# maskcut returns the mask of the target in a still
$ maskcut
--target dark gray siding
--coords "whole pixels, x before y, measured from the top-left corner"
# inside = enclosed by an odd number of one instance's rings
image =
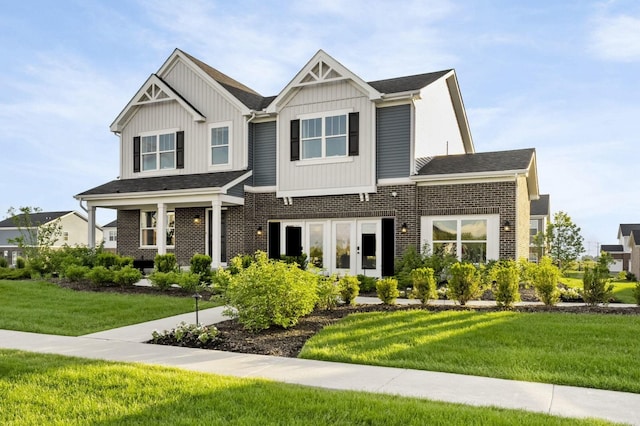
[[[234,186],[227,191],[227,194],[233,196],[240,197],[244,197],[244,185],[249,183],[250,182],[250,178]]]
[[[376,110],[376,130],[377,146],[376,161],[377,179],[408,177],[410,172],[411,116],[411,105],[399,105],[399,106],[380,108]]]
[[[276,185],[276,122],[257,123],[253,125],[253,145],[250,149],[250,159],[253,165],[253,186],[272,186]]]

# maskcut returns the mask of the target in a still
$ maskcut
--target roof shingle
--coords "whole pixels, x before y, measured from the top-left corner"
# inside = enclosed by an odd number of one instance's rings
[[[71,211],[55,211],[53,212],[44,212],[30,213],[29,218],[32,224],[36,225],[40,225],[45,224],[68,214],[73,212]],[[12,217],[10,217],[1,221],[0,222],[0,227],[10,227],[8,228],[16,227]],[[16,217],[21,217],[25,215],[21,214]]]
[[[429,175],[440,175],[466,173],[472,173],[496,171],[524,170],[528,168],[531,163],[535,150],[534,148],[515,150],[452,155],[439,156],[435,157],[420,169],[417,174],[426,176]]]

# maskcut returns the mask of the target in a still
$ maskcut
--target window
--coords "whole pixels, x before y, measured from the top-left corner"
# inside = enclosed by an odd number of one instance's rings
[[[320,223],[308,223],[309,247],[309,262],[318,268],[324,268],[324,224]]]
[[[217,124],[210,126],[210,166],[216,167],[217,166],[223,166],[230,165],[231,159],[231,148],[230,144],[231,126],[231,122],[226,122],[228,123]]]
[[[301,143],[302,147],[301,158],[306,159],[320,158],[342,156],[347,156],[347,114],[340,115],[305,119],[301,119]]]
[[[175,159],[176,155],[175,142],[175,133],[166,133],[168,134],[150,135],[141,137],[141,146],[142,170],[147,171],[167,169],[171,169],[175,168]]]
[[[113,242],[117,241],[117,230],[109,230],[108,233],[108,241]]]
[[[141,213],[141,246],[157,246],[157,211],[145,211]],[[169,211],[166,215],[166,246],[175,246],[175,212]]]
[[[454,256],[460,260],[475,263],[484,263],[490,259],[498,259],[498,216],[463,216],[461,217],[443,217],[423,218],[422,222],[423,230],[432,253],[440,255],[448,254]]]
[[[68,232],[63,232],[63,239],[64,241],[68,241],[69,240],[69,236]]]

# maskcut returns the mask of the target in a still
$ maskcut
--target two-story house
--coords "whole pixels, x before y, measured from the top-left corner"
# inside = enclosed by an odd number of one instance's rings
[[[610,266],[610,270],[614,272],[624,271],[633,273],[637,276],[640,276],[636,271],[640,272],[640,224],[620,224],[618,230],[617,239],[618,237],[618,244],[601,245],[601,250],[610,254],[614,260],[614,264]],[[634,254],[634,249],[638,250]],[[631,258],[635,255],[634,260]]]
[[[150,260],[158,253],[174,252],[183,266],[195,252],[211,254],[214,266],[225,264],[233,255],[264,250],[272,257],[306,253],[312,263],[330,272],[384,276],[393,274],[394,261],[409,245],[454,253],[460,258],[481,262],[489,259],[529,257],[529,202],[539,196],[534,149],[484,153],[475,153],[456,74],[452,70],[367,82],[320,49],[277,96],[265,97],[177,48],[155,74],[150,76],[110,126],[120,139],[120,178],[75,196],[87,205],[91,222],[95,220],[95,208],[117,209],[118,253]]]
[[[25,238],[25,244],[37,243],[40,227],[56,224],[60,226],[60,234],[50,248],[58,249],[66,245],[70,246],[87,244],[87,238],[93,238],[93,245],[102,240],[102,228],[95,226],[92,234],[87,227],[88,222],[87,217],[75,211],[50,211],[48,212],[36,212],[29,214],[28,219],[21,213],[16,217],[10,217],[0,221],[0,257],[4,257],[10,265],[15,266],[18,257],[22,256],[21,249],[13,240],[19,237]]]
[[[530,204],[530,243],[529,261],[536,263],[545,255],[545,247],[544,236],[547,226],[551,222],[550,198],[549,194],[540,194],[538,199],[532,200]]]

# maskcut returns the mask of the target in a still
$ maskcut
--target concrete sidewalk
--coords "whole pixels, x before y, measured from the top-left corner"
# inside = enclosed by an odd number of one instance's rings
[[[247,378],[262,378],[289,383],[332,389],[362,391],[397,395],[480,406],[492,406],[540,412],[567,417],[593,417],[640,426],[640,394],[620,392],[444,373],[298,359],[146,344],[141,342],[150,340],[152,331],[175,328],[180,322],[195,323],[195,313],[190,313],[78,337],[59,336],[0,330],[0,348],[11,349],[120,362],[132,362],[180,368],[200,372]],[[204,324],[212,324],[228,319],[222,315],[223,306],[199,311],[199,321]],[[358,303],[380,303],[376,298],[357,298]],[[416,303],[412,300],[398,299],[398,303]]]

